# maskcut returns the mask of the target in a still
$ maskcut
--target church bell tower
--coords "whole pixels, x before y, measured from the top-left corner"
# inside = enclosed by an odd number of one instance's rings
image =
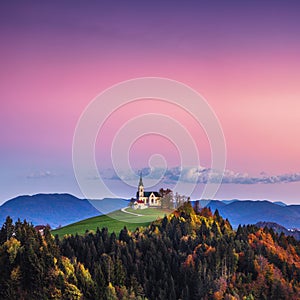
[[[138,192],[139,198],[144,197],[144,187],[142,179],[142,171],[140,174],[140,179],[138,187]]]

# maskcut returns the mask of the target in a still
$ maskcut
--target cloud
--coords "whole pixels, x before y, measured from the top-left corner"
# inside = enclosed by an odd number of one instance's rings
[[[165,170],[161,168],[144,168],[141,170],[144,178],[153,179],[159,179],[161,178],[164,183],[169,184],[175,183],[179,180],[188,183],[201,183],[205,184],[210,183],[219,183],[221,179],[223,184],[272,184],[281,183],[300,182],[300,173],[292,173],[277,175],[269,175],[262,171],[258,176],[251,176],[247,173],[240,173],[229,170],[225,170],[222,177],[222,172],[208,168],[198,166],[200,167],[177,167],[169,168]],[[118,175],[113,169],[107,169],[100,172],[101,178],[108,180],[136,180],[139,173],[139,171],[118,170]]]
[[[31,173],[26,176],[27,179],[38,179],[47,178],[56,177],[57,175],[57,174],[53,172],[46,170],[48,171],[36,171]]]

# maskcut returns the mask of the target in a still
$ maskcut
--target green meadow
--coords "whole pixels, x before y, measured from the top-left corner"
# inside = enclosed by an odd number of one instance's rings
[[[153,221],[160,218],[164,217],[164,215],[168,214],[172,211],[166,209],[154,208],[141,209],[135,210],[130,208],[126,208],[125,212],[118,210],[110,213],[106,215],[102,215],[83,220],[60,228],[52,231],[53,236],[57,234],[61,237],[65,235],[71,234],[75,235],[76,234],[83,235],[87,231],[91,232],[95,232],[99,228],[107,227],[110,233],[111,232],[119,233],[122,228],[127,227],[127,229],[132,231],[139,227],[144,227],[149,225]]]

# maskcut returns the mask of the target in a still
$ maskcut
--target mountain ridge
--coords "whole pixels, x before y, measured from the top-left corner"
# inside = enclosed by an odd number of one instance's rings
[[[117,198],[113,201],[117,201],[111,205],[112,199],[91,200],[96,206],[92,205],[90,201],[86,199],[80,199],[70,194],[65,193],[63,194],[55,193],[53,194],[41,194],[18,196],[7,201],[0,206],[0,224],[3,224],[7,216],[9,216],[15,221],[18,219],[23,220],[25,219],[35,225],[44,225],[48,224],[51,228],[55,228],[66,225],[88,218],[100,215],[104,212],[105,213],[111,209],[111,206],[115,206],[117,209],[126,206],[126,200]],[[98,205],[101,200],[102,202]]]
[[[224,218],[228,218],[233,226],[236,227],[240,224],[255,224],[258,222],[274,222],[283,226],[289,229],[294,228],[300,228],[300,205],[290,205],[282,206],[266,200],[251,200],[235,201],[224,205],[220,204],[218,200],[211,200],[206,206],[212,208],[210,209],[214,212],[217,208]]]
[[[296,240],[300,240],[300,231],[293,229],[291,229],[289,230],[282,226],[276,223],[272,222],[259,222],[254,225],[261,228],[265,228],[266,227],[273,230],[275,232],[279,234],[283,233],[287,236],[293,236]]]

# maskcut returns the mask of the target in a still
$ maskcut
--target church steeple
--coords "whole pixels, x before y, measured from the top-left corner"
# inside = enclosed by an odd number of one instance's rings
[[[144,188],[142,178],[142,172],[140,172],[140,178],[138,188],[138,198],[141,199],[139,198],[144,197]]]
[[[140,172],[140,175],[139,186],[143,186],[142,176],[142,172]]]

